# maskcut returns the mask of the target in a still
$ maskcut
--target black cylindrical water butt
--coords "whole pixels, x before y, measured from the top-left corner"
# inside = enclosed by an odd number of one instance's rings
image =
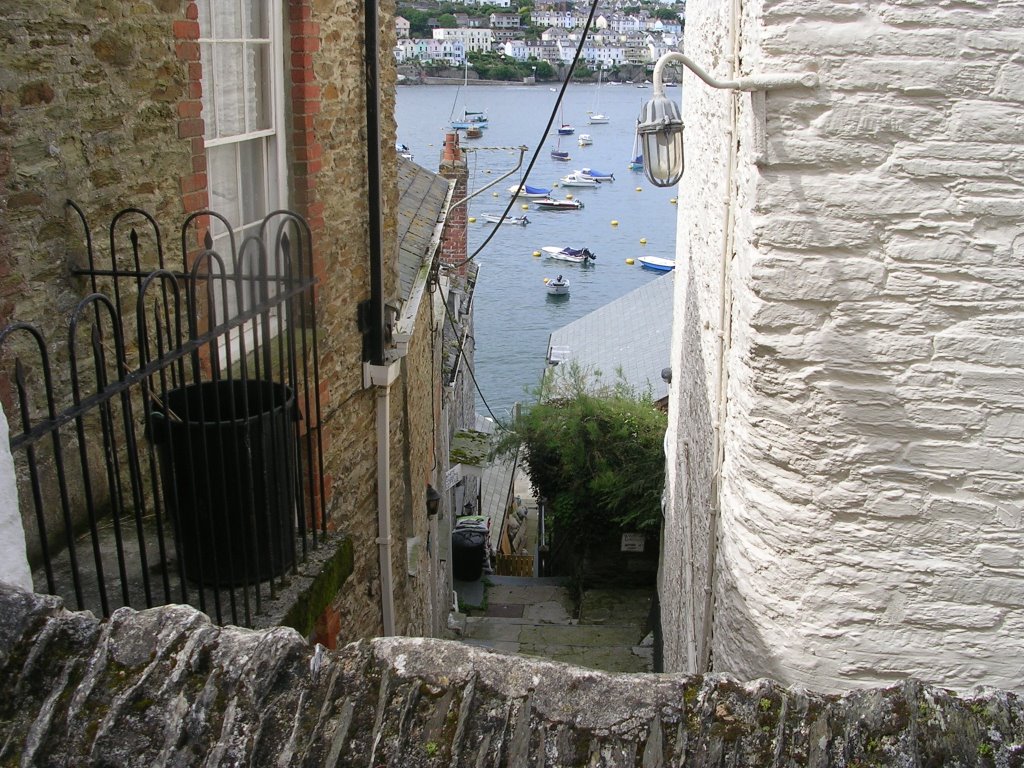
[[[229,380],[190,385],[168,392],[158,410],[153,411],[151,435],[159,450],[164,497],[175,526],[179,557],[189,580],[206,585],[230,586],[266,580],[281,575],[295,560],[296,453],[295,400],[290,388],[274,382]]]

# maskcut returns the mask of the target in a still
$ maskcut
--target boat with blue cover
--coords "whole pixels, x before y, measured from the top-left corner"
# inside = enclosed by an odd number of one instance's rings
[[[515,185],[508,188],[510,195],[514,196],[530,198],[545,198],[550,196],[552,189],[532,186],[527,184]]]

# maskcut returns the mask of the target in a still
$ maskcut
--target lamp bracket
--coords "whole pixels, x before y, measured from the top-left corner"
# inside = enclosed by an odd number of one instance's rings
[[[679,52],[670,52],[663,55],[656,64],[653,75],[655,95],[664,95],[662,80],[664,66],[673,61],[683,64],[708,85],[715,88],[744,91],[760,91],[788,87],[816,87],[818,80],[816,73],[790,73],[758,74],[741,77],[734,80],[724,80],[716,78],[687,56]]]

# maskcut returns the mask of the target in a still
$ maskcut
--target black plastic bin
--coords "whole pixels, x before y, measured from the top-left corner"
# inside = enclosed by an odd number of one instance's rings
[[[452,559],[453,577],[458,580],[465,581],[477,581],[482,575],[486,550],[487,532],[476,528],[456,528],[452,534]]]
[[[296,447],[295,422],[297,413],[293,395],[287,386],[271,382],[230,380],[190,385],[168,392],[161,407],[153,412],[151,436],[159,451],[164,498],[177,530],[178,554],[189,580],[206,585],[229,586],[262,581],[281,575],[295,560]]]

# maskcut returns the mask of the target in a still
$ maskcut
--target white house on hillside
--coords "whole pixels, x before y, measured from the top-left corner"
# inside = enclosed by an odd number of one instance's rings
[[[488,28],[434,28],[432,31],[433,39],[461,43],[466,52],[488,52],[492,49],[493,37],[492,31]]]
[[[1024,692],[1024,302],[1024,149],[1021,141],[1024,110],[1024,0],[989,0],[970,9],[934,3],[831,3],[743,5],[740,19],[726,0],[691,4],[685,32],[686,54],[722,78],[789,72],[816,73],[819,84],[754,93],[714,90],[689,73],[670,97],[683,100],[686,162],[680,193],[663,567],[659,578],[667,669],[722,672],[744,680],[765,676],[809,689],[836,690],[891,683],[911,676],[963,691],[982,684]]]

